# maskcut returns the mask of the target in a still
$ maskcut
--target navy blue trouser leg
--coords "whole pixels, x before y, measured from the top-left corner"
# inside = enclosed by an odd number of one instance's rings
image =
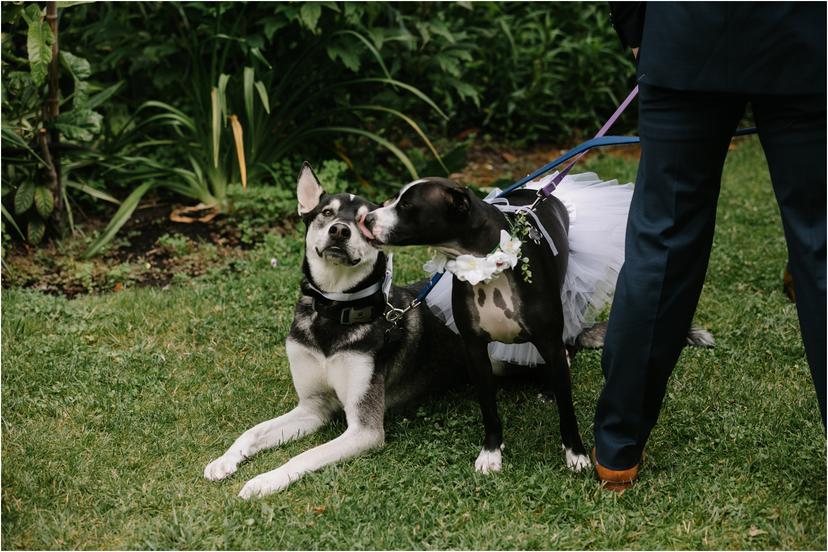
[[[644,445],[658,417],[668,381],[682,348],[702,289],[712,243],[722,168],[731,137],[744,111],[746,100],[740,96],[677,91],[641,85],[639,99],[639,128],[641,140],[641,158],[626,231],[625,262],[620,272],[611,311],[602,362],[605,384],[597,405],[594,428],[597,458],[600,464],[611,469],[626,469],[638,463]]]
[[[764,96],[752,98],[752,105],[781,215],[790,259],[790,271],[793,276],[800,327],[824,427],[826,422],[826,186],[826,95],[809,96]]]
[[[730,138],[748,99],[738,95],[685,92],[642,86],[640,100],[641,161],[627,229],[625,264],[620,273],[610,318],[602,364],[606,380],[595,415],[595,436],[598,461],[611,469],[626,469],[638,463],[643,448],[658,417],[668,381],[679,354],[699,298],[709,258],[722,167]],[[790,98],[777,96],[751,98],[782,216],[797,294],[797,305],[804,342],[824,423],[825,417],[825,305],[825,213],[826,191],[825,166],[825,96]]]

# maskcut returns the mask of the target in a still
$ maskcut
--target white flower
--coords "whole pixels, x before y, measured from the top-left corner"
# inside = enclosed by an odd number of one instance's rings
[[[517,264],[518,260],[517,256],[501,251],[497,251],[488,257],[488,258],[494,262],[497,268],[497,272],[501,272],[509,268],[513,268]]]
[[[448,259],[445,255],[439,252],[435,252],[431,259],[423,265],[423,270],[429,273],[444,272],[446,268],[446,266]]]
[[[513,238],[506,230],[501,230],[499,247],[503,252],[516,256],[519,254],[521,247],[521,241],[517,238]]]
[[[469,282],[470,284],[475,285],[483,281],[489,280],[493,275],[497,269],[496,263],[488,257],[485,258],[475,257],[471,255],[460,255],[453,261],[447,263],[446,268],[457,276],[460,280]]]
[[[453,273],[459,280],[468,282],[473,285],[483,282],[489,282],[496,275],[506,270],[514,267],[518,264],[521,242],[519,238],[513,238],[506,230],[501,230],[499,246],[494,252],[484,258],[471,255],[461,255],[453,260],[447,260],[446,256],[438,252],[422,267],[428,272],[439,272],[444,270]]]

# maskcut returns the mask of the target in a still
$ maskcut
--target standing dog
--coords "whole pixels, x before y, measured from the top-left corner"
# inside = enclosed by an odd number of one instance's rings
[[[223,455],[205,467],[204,476],[210,480],[221,480],[234,473],[241,462],[258,452],[316,431],[337,412],[344,410],[348,429],[339,437],[296,456],[280,467],[251,479],[242,488],[240,496],[246,499],[279,491],[307,473],[382,445],[384,441],[384,411],[422,393],[431,385],[465,371],[462,361],[448,355],[461,346],[460,340],[427,309],[412,309],[401,321],[401,331],[392,331],[384,316],[387,303],[400,307],[410,304],[415,296],[413,290],[390,285],[388,257],[370,244],[357,229],[357,220],[377,206],[351,194],[326,195],[309,165],[304,163],[297,185],[298,208],[306,227],[303,269],[304,278],[286,346],[292,378],[299,400],[297,406],[288,413],[257,425],[242,434]]]
[[[452,294],[454,319],[464,342],[465,357],[478,391],[485,432],[483,447],[475,463],[476,470],[485,473],[501,470],[502,426],[497,412],[495,380],[487,350],[489,342],[518,343],[532,342],[546,363],[539,365],[545,386],[554,394],[560,416],[560,429],[566,464],[571,470],[578,471],[591,465],[579,433],[572,398],[568,359],[563,340],[564,324],[561,291],[567,269],[569,216],[566,208],[554,195],[539,205],[536,211],[558,254],[554,255],[546,241],[525,240],[519,255],[528,259],[532,277],[527,279],[516,269],[505,270],[490,280],[473,284],[455,279]],[[468,189],[442,178],[427,178],[410,183],[382,207],[372,211],[360,220],[360,230],[379,246],[432,245],[452,259],[465,255],[485,257],[498,247],[502,230],[511,231],[505,215],[495,207],[484,202]],[[521,191],[510,196],[513,205],[527,205],[535,199],[534,192]]]

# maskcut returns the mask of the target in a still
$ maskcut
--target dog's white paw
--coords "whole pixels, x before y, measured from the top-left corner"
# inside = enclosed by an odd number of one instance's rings
[[[490,450],[482,449],[475,462],[475,470],[480,473],[487,474],[491,472],[497,472],[501,471],[502,465],[502,456],[501,449]]]
[[[299,477],[290,478],[289,473],[283,470],[277,469],[257,476],[246,483],[241,490],[238,496],[243,499],[248,500],[252,498],[259,498],[285,489]]]
[[[204,477],[209,480],[214,481],[218,481],[223,479],[236,472],[238,466],[243,458],[241,456],[229,454],[225,454],[207,465],[204,470]]]
[[[577,473],[586,468],[590,468],[592,464],[589,458],[586,454],[579,454],[574,452],[570,449],[564,447],[566,465],[569,469]]]

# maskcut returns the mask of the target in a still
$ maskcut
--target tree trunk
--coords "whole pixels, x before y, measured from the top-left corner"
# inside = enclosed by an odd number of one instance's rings
[[[54,197],[54,210],[52,216],[54,226],[59,236],[63,238],[65,231],[64,194],[60,163],[60,132],[53,127],[50,132],[49,141],[49,148],[51,152],[51,166],[48,172],[48,186]],[[46,121],[53,121],[58,117],[60,108],[59,91],[59,60],[57,10],[57,1],[48,1],[46,19],[53,34],[52,57],[48,70],[49,88],[49,94],[46,107]]]

